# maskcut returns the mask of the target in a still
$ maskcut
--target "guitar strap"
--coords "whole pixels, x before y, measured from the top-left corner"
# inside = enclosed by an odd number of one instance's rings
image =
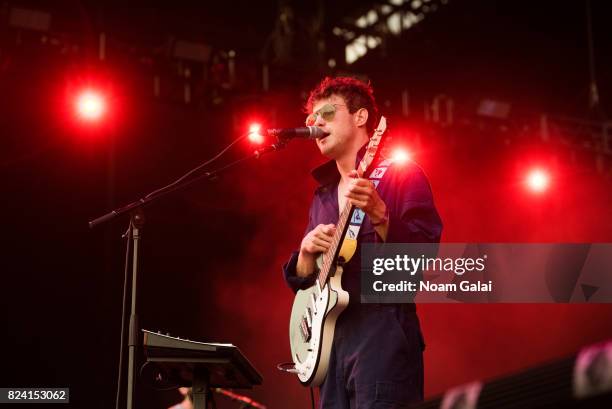
[[[355,208],[351,217],[350,223],[347,231],[346,238],[354,240],[357,240],[358,235],[365,216],[364,211],[358,208]],[[393,162],[391,159],[386,159],[379,163],[375,169],[373,169],[368,178],[374,185],[377,190],[380,182],[386,173],[386,172],[389,167]]]

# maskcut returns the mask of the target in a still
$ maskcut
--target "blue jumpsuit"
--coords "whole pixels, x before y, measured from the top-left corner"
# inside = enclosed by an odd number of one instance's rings
[[[335,332],[328,373],[320,389],[321,409],[405,408],[408,404],[423,400],[423,351],[425,346],[414,304],[360,304],[360,245],[357,252],[344,267],[342,286],[350,295],[349,305],[338,319]],[[401,165],[391,165],[379,185],[378,192],[389,210],[389,227],[386,241],[392,243],[422,243],[439,242],[442,229],[442,222],[436,210],[428,180],[420,167],[413,163]],[[338,183],[341,177],[333,160],[313,170],[312,174],[320,185],[315,192],[309,215],[307,234],[319,224],[336,224],[339,218],[338,195]],[[285,279],[294,292],[308,285],[313,281],[295,276],[298,252],[294,251],[283,269]],[[360,243],[382,241],[366,216],[358,237]]]

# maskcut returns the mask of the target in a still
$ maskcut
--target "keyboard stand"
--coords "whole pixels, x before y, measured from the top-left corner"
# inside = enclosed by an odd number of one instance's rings
[[[209,387],[209,378],[208,373],[205,366],[201,365],[196,365],[193,372],[192,388],[193,404],[194,409],[207,409],[207,397],[210,392]]]

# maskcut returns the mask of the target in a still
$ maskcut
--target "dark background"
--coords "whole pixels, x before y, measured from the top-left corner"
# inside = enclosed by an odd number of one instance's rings
[[[173,2],[173,6],[133,6],[85,1],[31,2],[14,1],[1,3],[0,116],[2,199],[1,318],[2,328],[0,386],[69,386],[74,407],[107,408],[114,405],[119,345],[123,272],[125,217],[90,231],[87,221],[168,183],[210,157],[247,129],[250,120],[259,120],[268,127],[298,127],[304,119],[301,110],[307,92],[322,76],[349,73],[370,79],[395,141],[405,143],[428,174],[445,227],[444,242],[608,242],[612,239],[610,155],[598,151],[596,141],[580,127],[553,127],[567,117],[603,125],[611,92],[612,38],[605,1],[591,1],[594,57],[601,104],[589,106],[589,60],[585,1],[450,1],[439,8],[401,36],[386,36],[383,45],[351,65],[342,63],[343,43],[332,34],[333,26],[347,26],[376,3],[365,1],[310,2],[216,2],[212,5]],[[295,140],[287,149],[243,166],[214,183],[202,183],[146,209],[138,303],[141,327],[197,340],[231,342],[240,347],[264,376],[264,384],[248,393],[271,408],[310,407],[308,393],[291,376],[277,372],[275,364],[288,361],[287,322],[293,296],[282,280],[280,266],[301,240],[314,183],[307,171],[323,161],[311,143]],[[426,395],[430,397],[458,384],[502,375],[573,353],[585,345],[612,337],[612,305],[453,305],[418,306],[426,341]],[[75,121],[70,102],[78,89],[94,84],[109,96],[109,115],[97,125]],[[45,33],[11,26],[9,18],[13,6],[50,12],[52,25]],[[184,61],[172,56],[172,43],[178,39],[208,44],[212,54],[207,62]],[[522,177],[533,164],[551,169],[551,189],[542,196],[524,190]],[[428,121],[425,110],[440,93],[453,99],[456,111],[452,125]],[[153,391],[139,385],[137,407],[162,408],[180,400],[177,393]],[[512,104],[511,116],[503,120],[477,117],[476,106],[483,97]],[[283,6],[293,10],[292,35],[273,34]],[[540,123],[546,112],[555,138],[542,142]],[[244,140],[224,159],[225,163],[254,149]],[[107,59],[98,59],[98,33],[107,34]],[[236,79],[229,82],[229,50],[235,50]],[[262,89],[262,64],[270,68],[270,90]],[[401,112],[401,90],[410,94],[410,112]],[[153,77],[161,77],[161,95],[153,95]],[[186,104],[182,96],[186,83],[192,88],[192,100]],[[177,73],[190,69],[190,79]],[[218,397],[219,405],[234,406]]]

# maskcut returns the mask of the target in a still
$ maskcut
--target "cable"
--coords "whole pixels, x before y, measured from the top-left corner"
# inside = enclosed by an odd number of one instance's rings
[[[315,409],[315,405],[314,392],[312,387],[309,388],[310,392],[310,395],[311,399],[312,409]]]
[[[179,183],[184,180],[190,176],[194,173],[218,159],[226,152],[237,143],[248,136],[248,133],[242,135],[233,141],[216,155],[212,158],[199,165],[182,176],[173,182],[146,195],[145,200],[153,196],[159,192],[167,189]]]
[[[283,362],[285,363],[281,363],[277,364],[277,369],[281,371],[290,373],[294,374],[298,374],[298,370],[294,368],[296,367],[294,362]]]

